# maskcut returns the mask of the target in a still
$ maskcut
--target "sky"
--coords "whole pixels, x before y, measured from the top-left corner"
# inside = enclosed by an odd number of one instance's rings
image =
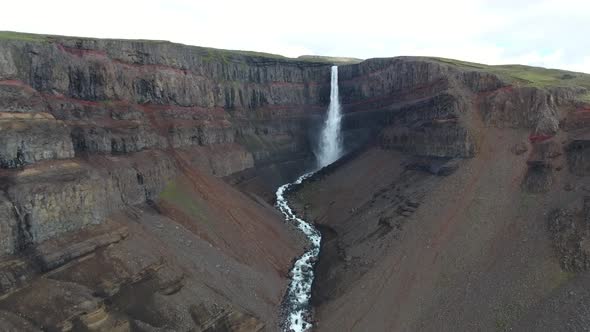
[[[424,0],[390,1],[372,0],[339,1],[305,0],[290,1],[278,0],[106,0],[96,1],[74,0],[19,0],[2,2],[3,17],[0,23],[0,30],[90,37],[168,40],[186,44],[220,48],[259,51],[294,57],[301,55],[321,55],[366,58],[408,55],[437,56],[490,64],[523,64],[579,71],[590,73],[590,0],[446,0],[432,1]]]

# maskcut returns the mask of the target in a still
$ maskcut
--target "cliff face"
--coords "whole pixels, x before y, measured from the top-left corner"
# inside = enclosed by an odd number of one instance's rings
[[[360,113],[368,111],[380,113],[380,125],[386,129],[381,132],[380,139],[382,146],[404,150],[415,154],[442,157],[469,157],[474,155],[477,149],[477,137],[472,119],[473,95],[494,90],[506,85],[499,77],[485,72],[470,70],[463,70],[431,60],[418,58],[371,59],[357,65],[343,67],[342,74],[343,105],[348,113]]]
[[[330,64],[321,59],[292,59],[249,52],[217,50],[151,41],[98,40],[41,36],[25,39],[0,39],[0,255],[0,326],[103,329],[198,328],[208,331],[277,329],[278,311],[292,258],[302,250],[301,239],[287,227],[269,204],[276,187],[314,164],[315,138],[329,99]],[[440,168],[433,161],[475,157],[479,154],[485,128],[519,128],[532,136],[524,148],[533,152],[526,165],[530,168],[524,188],[542,192],[564,161],[577,174],[588,174],[586,139],[579,135],[565,148],[559,147],[560,160],[543,145],[547,138],[562,137],[564,128],[579,130],[587,109],[573,102],[584,88],[543,89],[520,85],[487,70],[425,58],[402,57],[339,65],[339,74],[344,118],[343,127],[346,149],[352,150],[369,143],[423,158],[415,164],[426,169]],[[64,311],[42,314],[49,303],[63,303]]]
[[[163,42],[146,42],[87,40],[55,38],[40,42],[5,41],[2,45],[0,61],[2,108],[7,111],[23,113],[49,113],[44,116],[58,120],[55,130],[64,122],[71,132],[54,130],[56,137],[48,141],[54,143],[70,141],[76,153],[129,153],[147,149],[184,148],[241,142],[274,140],[263,135],[273,135],[267,124],[250,123],[257,120],[273,120],[286,117],[292,118],[317,110],[322,103],[322,92],[326,90],[328,65],[322,63],[304,62],[177,45]],[[38,145],[49,142],[43,140],[21,141],[22,159],[28,163],[41,160],[71,158],[72,147],[64,143],[52,147]],[[16,162],[18,146],[13,144],[4,148],[2,158],[8,167]],[[236,171],[253,164],[253,156],[264,159],[264,155],[256,154],[256,146],[251,146],[250,156],[229,171]],[[215,170],[220,175],[227,175],[227,170]],[[45,155],[34,152],[38,150],[46,151]]]
[[[183,330],[196,327],[209,331],[275,329],[278,324],[278,311],[291,261],[301,249],[300,240],[286,228],[279,215],[265,202],[255,202],[216,178],[261,165],[272,165],[298,154],[303,160],[310,156],[306,125],[322,104],[330,72],[327,64],[153,42],[86,40],[54,37],[35,41],[7,40],[0,41],[0,249],[3,255],[0,310],[7,310],[1,326],[23,328],[30,326],[53,328],[145,329],[164,327]],[[63,303],[63,311],[52,313],[36,310],[48,303]],[[136,292],[146,299],[140,303],[128,295]],[[16,313],[21,319],[13,318],[9,312]]]
[[[347,129],[371,127],[377,144],[370,145],[317,173],[291,194],[290,201],[304,219],[315,222],[324,235],[313,290],[317,331],[353,331],[580,330],[589,328],[587,317],[590,258],[589,240],[588,105],[578,100],[588,87],[571,85],[569,79],[589,80],[588,74],[552,72],[544,78],[556,85],[543,86],[531,72],[520,73],[510,66],[497,68],[442,59],[396,58],[368,60],[359,64],[341,67],[340,74]]]
[[[100,155],[119,156],[133,160],[136,153],[147,151],[180,151],[190,156],[189,163],[219,176],[225,176],[261,164],[282,159],[288,153],[308,153],[304,114],[312,113],[322,104],[321,91],[325,88],[328,65],[320,63],[308,63],[177,45],[163,42],[137,42],[53,38],[39,42],[3,41],[0,51],[0,105],[2,109],[0,141],[0,165],[5,169],[14,169],[27,165],[31,167],[42,161],[52,161]],[[165,155],[154,164],[137,166],[111,175],[112,183],[101,181],[101,189],[91,190],[91,195],[100,192],[101,198],[122,197],[118,202],[101,202],[93,197],[88,198],[89,211],[78,206],[71,206],[72,213],[81,213],[80,218],[69,215],[66,219],[82,225],[97,223],[123,203],[136,204],[157,198],[166,182],[175,176],[170,156]],[[27,205],[33,198],[18,198],[11,191],[24,195],[35,190],[9,186],[7,194],[24,217],[32,214],[30,241],[36,243],[75,226],[52,230],[65,216],[60,213],[37,213],[35,209],[44,209],[49,202]],[[52,188],[56,194],[70,192],[73,196],[59,198],[74,199],[85,184],[75,183],[76,188]],[[81,170],[77,178],[103,178],[95,173],[100,166]],[[15,252],[14,246],[4,252]],[[142,171],[136,167],[149,167]]]

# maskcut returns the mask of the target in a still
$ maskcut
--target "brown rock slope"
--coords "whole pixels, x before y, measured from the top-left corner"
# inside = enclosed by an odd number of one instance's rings
[[[245,331],[278,329],[279,310],[291,262],[303,249],[298,234],[287,228],[279,214],[266,201],[251,199],[218,178],[243,170],[296,161],[295,173],[310,156],[304,124],[309,120],[300,113],[322,103],[319,96],[329,69],[326,63],[298,61],[264,55],[189,47],[165,42],[111,41],[1,33],[0,38],[0,231],[0,329],[89,330],[166,330]],[[276,181],[284,181],[277,170]]]
[[[186,167],[185,157],[147,151],[128,157],[113,157],[101,156],[63,161],[38,163],[20,171],[4,171],[2,178],[6,196],[2,218],[11,222],[4,236],[15,233],[16,256],[5,256],[1,268],[3,296],[0,307],[25,319],[38,328],[110,330],[116,328],[148,331],[151,327],[181,330],[197,327],[212,331],[266,329],[274,330],[291,260],[301,250],[297,240],[287,231],[279,215],[269,206],[262,202],[255,202],[221,181],[195,168]],[[143,191],[161,192],[146,202]]]
[[[547,331],[588,329],[588,238],[590,180],[587,176],[585,103],[576,100],[585,89],[573,87],[534,87],[532,82],[512,81],[509,75],[491,72],[500,69],[482,66],[483,74],[470,74],[459,67],[441,68],[435,61],[386,60],[386,67],[370,68],[371,61],[342,68],[344,107],[352,118],[369,109],[383,119],[383,127],[372,144],[318,174],[291,195],[302,215],[318,224],[324,235],[313,296],[315,302],[317,331],[465,331],[526,330]]]

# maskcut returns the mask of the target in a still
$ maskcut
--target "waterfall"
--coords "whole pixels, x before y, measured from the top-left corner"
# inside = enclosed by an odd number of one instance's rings
[[[342,141],[340,136],[341,118],[341,108],[339,99],[338,78],[338,66],[332,66],[331,71],[331,81],[330,102],[326,119],[321,133],[317,159],[320,168],[329,165],[338,159],[342,153]]]
[[[309,247],[295,262],[290,272],[291,280],[283,302],[284,317],[283,326],[284,331],[304,332],[312,329],[312,315],[310,302],[312,285],[314,277],[314,269],[320,252],[321,234],[312,224],[298,217],[290,207],[285,196],[292,186],[300,184],[306,179],[312,176],[317,171],[312,171],[302,175],[294,182],[285,184],[279,187],[276,192],[276,205],[284,216],[286,221],[295,225],[309,240]],[[331,66],[331,86],[330,101],[327,118],[322,129],[317,157],[319,168],[329,165],[338,159],[342,153],[342,145],[340,134],[341,113],[339,100],[338,81],[338,66]]]

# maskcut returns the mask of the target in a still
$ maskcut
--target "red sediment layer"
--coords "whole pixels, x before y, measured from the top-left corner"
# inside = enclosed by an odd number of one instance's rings
[[[286,86],[286,87],[299,86],[306,86],[304,85],[311,86],[318,86],[322,84],[323,83],[311,81],[309,82],[294,82],[276,81],[272,81],[274,82],[269,82],[265,84],[269,84],[273,86],[277,86],[281,87]],[[266,83],[261,83],[264,84]]]
[[[548,135],[544,134],[536,135],[531,134],[528,138],[531,143],[537,143],[545,141],[552,138],[555,135]]]
[[[446,86],[447,80],[441,79],[431,83],[418,86],[405,90],[395,92],[385,97],[380,96],[378,97],[368,98],[348,103],[343,103],[344,112],[351,112],[358,111],[360,109],[367,111],[372,111],[380,109],[380,108],[394,104],[401,104],[410,99],[415,99],[418,95],[418,99],[432,97],[438,93],[442,92]]]
[[[108,59],[117,64],[128,68],[132,68],[136,69],[140,71],[169,71],[173,72],[177,74],[186,75],[190,73],[194,75],[194,72],[183,68],[179,68],[167,65],[157,64],[141,64],[129,63],[122,60],[114,59]]]
[[[0,85],[16,86],[21,87],[31,87],[19,80],[1,80],[0,83]]]
[[[227,110],[220,106],[207,107],[197,106],[184,106],[165,104],[140,104],[134,103],[124,100],[112,100],[92,101],[68,97],[63,95],[45,94],[41,95],[49,100],[60,101],[88,107],[119,108],[136,108],[146,112],[154,112],[158,113],[166,111],[172,111],[175,113],[182,113],[194,115],[199,114],[205,119],[217,119],[221,118],[226,119],[228,118]],[[313,105],[271,105],[259,110],[271,114],[279,112],[291,111],[298,114],[304,111],[307,113],[314,113],[321,112],[325,107]],[[236,111],[243,111],[248,112],[247,110],[237,109]],[[108,101],[109,105],[104,104]]]
[[[226,115],[225,111],[223,107],[216,106],[212,107],[190,106],[183,106],[164,104],[130,104],[136,106],[144,110],[160,111],[171,110],[187,113],[201,113],[209,115]]]
[[[40,96],[46,100],[50,101],[68,103],[84,107],[95,108],[135,108],[140,110],[153,112],[170,111],[177,113],[195,114],[196,113],[200,114],[204,118],[228,118],[227,110],[220,106],[205,107],[201,106],[183,106],[167,104],[141,104],[135,103],[125,100],[89,100],[70,97],[59,93],[40,93]],[[320,113],[327,107],[315,105],[300,105],[294,104],[292,105],[268,105],[258,110],[274,115],[284,112],[291,113],[297,113],[292,115],[298,115],[302,113]],[[0,85],[18,87],[30,92],[38,92],[28,84],[20,80],[0,80]],[[248,112],[248,109],[237,108],[231,111],[238,112]]]
[[[590,108],[577,108],[573,113],[573,115],[580,116],[586,116],[590,115]]]
[[[507,85],[494,90],[480,92],[478,93],[478,97],[481,96],[488,96],[493,94],[497,94],[503,92],[509,93],[513,92],[514,88],[514,86],[512,85]]]
[[[29,85],[22,81],[18,80],[0,80],[0,85],[11,86],[23,88],[25,90],[29,92],[36,92],[36,90],[34,89]]]
[[[85,106],[92,106],[96,107],[101,105],[101,102],[97,101],[93,101],[81,99],[78,99],[65,96],[62,94],[48,94],[44,93],[41,95],[47,99],[65,102],[72,103]]]
[[[325,108],[327,108],[327,106],[323,107],[322,106],[310,105],[288,105],[282,104],[284,105],[270,105],[265,107],[266,110],[273,111],[297,110],[303,109],[308,110],[321,110]]]
[[[114,63],[127,68],[132,68],[141,71],[167,71],[182,75],[187,75],[189,74],[202,77],[203,76],[189,69],[176,67],[162,64],[145,64],[131,63],[118,59],[113,59],[108,56],[107,52],[99,50],[75,48],[66,46],[62,44],[57,44],[60,50],[78,57],[82,57],[89,56]],[[321,84],[318,82],[288,82],[274,81],[272,82],[265,82],[260,84],[268,84],[274,86],[305,86],[303,85],[314,86]],[[248,83],[248,85],[256,85],[256,83]]]
[[[368,77],[377,76],[381,74],[390,70],[395,64],[396,63],[391,63],[391,64],[382,68],[359,76],[344,80],[339,80],[339,83],[343,83],[354,82],[361,80],[367,79]]]
[[[105,56],[106,58],[106,52],[104,51],[92,49],[86,49],[70,47],[64,45],[60,43],[57,43],[57,45],[58,49],[67,53],[75,55],[79,57],[88,56],[88,55],[97,56]]]
[[[476,104],[478,110],[481,110],[482,102],[484,98],[501,93],[512,93],[514,89],[514,85],[507,85],[494,90],[486,91],[477,93],[475,100],[475,106]]]
[[[216,114],[225,114],[223,107],[212,107],[188,106],[184,106],[165,104],[140,104],[134,103],[124,100],[107,100],[93,101],[69,97],[59,94],[42,94],[42,96],[50,100],[60,101],[84,106],[95,107],[105,107],[109,108],[124,107],[135,107],[139,109],[159,111],[171,110],[190,113],[205,113],[210,116]],[[109,103],[109,105],[105,105],[105,103]]]

